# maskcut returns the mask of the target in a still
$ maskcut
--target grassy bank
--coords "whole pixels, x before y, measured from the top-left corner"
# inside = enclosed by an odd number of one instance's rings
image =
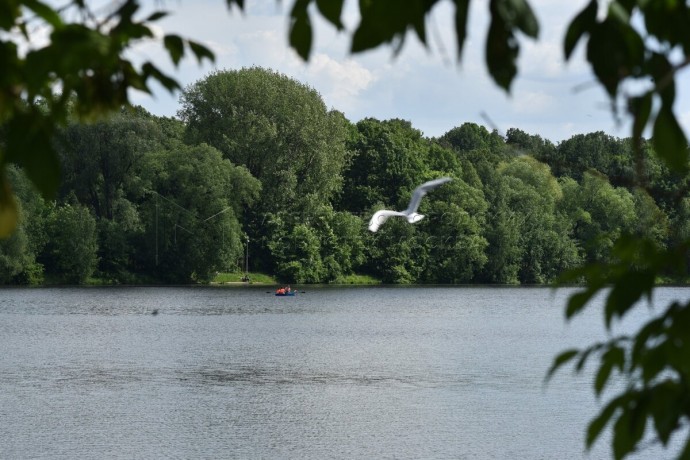
[[[337,280],[330,284],[364,285],[372,285],[381,284],[381,281],[372,277],[365,275],[348,275]],[[220,273],[210,282],[216,284],[239,283],[243,282],[244,274],[243,272],[239,272],[235,273]],[[249,274],[250,284],[280,284],[280,281],[270,275],[256,272],[250,272]]]
[[[381,284],[381,281],[377,279],[367,275],[361,275],[353,274],[337,279],[333,284],[363,285],[374,285]]]
[[[233,273],[218,273],[210,283],[216,284],[237,283],[245,282],[243,280],[245,275],[244,272],[237,272]],[[266,274],[255,272],[249,272],[248,275],[250,284],[278,284],[278,281],[273,277]]]

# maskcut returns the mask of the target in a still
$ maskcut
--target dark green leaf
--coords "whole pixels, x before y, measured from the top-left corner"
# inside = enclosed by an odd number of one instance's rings
[[[613,435],[612,446],[615,460],[621,460],[628,454],[634,450],[634,445],[635,445],[631,430],[632,421],[630,412],[625,407],[623,411],[619,416],[613,426]]]
[[[604,407],[596,418],[590,422],[589,426],[588,426],[586,442],[587,449],[589,450],[599,436],[606,425],[622,403],[623,399],[619,397],[608,403],[606,407]]]
[[[176,80],[169,77],[160,71],[159,69],[149,62],[147,62],[142,66],[142,70],[145,80],[151,77],[158,81],[159,83],[171,92],[180,89],[180,87]]]
[[[632,351],[631,359],[634,365],[638,365],[640,362],[644,353],[648,351],[648,341],[657,337],[663,334],[665,317],[661,317],[647,323],[645,326],[640,329],[635,338],[635,342]]]
[[[31,181],[35,184],[39,191],[48,199],[52,199],[57,191],[60,179],[60,162],[52,144],[53,124],[37,113],[37,109],[31,113],[17,114],[10,120],[7,131],[7,150],[8,156],[7,161],[14,162],[22,167]]]
[[[566,318],[569,319],[582,310],[593,296],[597,292],[590,289],[586,289],[586,290],[574,293],[570,297],[567,304],[566,311]]]
[[[687,171],[687,140],[684,133],[670,107],[665,105],[660,110],[654,123],[653,136],[653,140],[655,151],[664,162],[673,170],[679,172],[683,172]]]
[[[617,94],[618,86],[623,79],[633,75],[638,75],[644,64],[644,44],[638,32],[628,25],[623,24],[608,17],[604,22],[594,25],[590,31],[590,37],[587,47],[587,58],[592,66],[593,70],[599,81],[603,84],[610,96]]]
[[[127,0],[117,9],[116,16],[120,17],[120,23],[131,23],[134,15],[140,6],[136,0]]]
[[[596,22],[596,16],[598,8],[598,4],[597,0],[591,0],[587,6],[575,17],[568,27],[564,41],[564,48],[566,60],[569,59],[575,47],[583,35],[590,32]]]
[[[631,391],[629,391],[624,395],[627,399],[626,404],[621,406],[623,410],[613,428],[613,448],[615,459],[621,459],[635,450],[635,447],[644,433],[647,417],[647,407],[645,395]]]
[[[181,59],[184,54],[184,42],[180,36],[174,35],[166,35],[163,42],[165,47],[168,51],[173,62],[177,66]]]
[[[456,0],[455,23],[455,27],[457,43],[458,57],[459,61],[461,58],[465,40],[466,38],[467,22],[468,16],[469,0]]]
[[[576,372],[581,372],[589,357],[589,355],[597,351],[602,348],[602,344],[596,344],[591,346],[580,353],[580,357],[578,361],[575,366]]]
[[[126,22],[122,22],[112,29],[110,36],[124,36],[124,40],[129,41],[133,39],[149,38],[153,38],[153,33],[149,27],[140,23]]]
[[[148,17],[145,21],[146,22],[154,22],[165,17],[169,15],[169,13],[165,11],[156,11]]]
[[[656,378],[666,368],[667,361],[670,357],[670,353],[665,352],[666,341],[658,346],[649,350],[644,357],[644,361],[637,365],[642,368],[642,378],[644,382],[649,382]]]
[[[211,62],[215,62],[215,56],[211,50],[204,46],[198,43],[188,39],[187,43],[193,53],[196,57],[198,62],[201,63],[204,58],[208,59]]]
[[[570,361],[577,356],[581,352],[577,349],[571,349],[563,352],[556,357],[546,376],[546,380],[550,379],[557,370],[565,364]]]
[[[486,60],[489,71],[494,80],[500,87],[509,92],[511,83],[517,72],[517,68],[515,62],[518,54],[518,50],[515,38],[503,20],[499,15],[492,15],[492,20],[489,29],[486,45]]]
[[[642,96],[631,98],[630,103],[629,110],[633,118],[633,127],[632,131],[633,139],[641,139],[649,118],[651,112],[652,102],[652,93],[647,93]]]
[[[601,364],[595,378],[595,382],[594,386],[596,395],[600,395],[607,383],[611,373],[614,368],[622,369],[624,361],[624,351],[620,347],[612,346],[607,352],[602,355]]]
[[[604,389],[613,369],[613,363],[606,361],[599,366],[599,370],[594,381],[594,391],[597,396],[601,395],[601,391]]]
[[[360,8],[361,20],[353,35],[351,49],[353,53],[367,50],[385,43],[397,42],[396,51],[399,51],[405,39],[405,35],[409,28],[414,29],[421,42],[426,45],[426,38],[424,21],[427,13],[438,0],[416,0],[407,2],[404,9],[397,0],[360,1]]]
[[[310,54],[312,43],[312,30],[309,17],[306,13],[293,16],[290,27],[289,38],[290,44],[302,59],[308,60]]]
[[[16,20],[21,14],[21,10],[19,2],[14,2],[0,1],[0,29],[8,30],[15,26],[17,22]]]
[[[654,425],[660,440],[662,441],[663,445],[667,445],[673,431],[677,429],[682,407],[678,402],[684,400],[684,395],[677,382],[667,380],[657,385],[652,388],[651,401],[649,406],[654,421]]]
[[[526,0],[511,0],[510,3],[513,9],[513,14],[515,18],[515,24],[523,33],[532,38],[537,38],[539,31],[539,25],[536,17],[532,9]]]
[[[17,226],[19,218],[18,208],[9,183],[3,173],[0,177],[0,238],[7,238],[13,233]]]
[[[62,27],[63,22],[58,13],[51,7],[37,0],[24,0],[23,2],[25,6],[31,10],[44,20],[54,28]]]
[[[330,22],[339,30],[343,30],[343,25],[341,21],[342,10],[344,2],[344,0],[316,0],[317,7],[323,16]]]
[[[650,295],[655,279],[655,272],[648,270],[643,271],[630,271],[626,272],[616,281],[607,298],[605,308],[605,324],[608,329],[610,327],[611,321],[614,317],[623,317],[630,308],[645,295]]]
[[[662,102],[662,106],[672,107],[674,103],[676,94],[675,83],[673,77],[675,70],[668,57],[660,53],[652,53],[647,63],[647,70],[653,79],[656,85],[655,90],[660,95]]]
[[[244,0],[226,0],[226,1],[228,8],[230,8],[234,5],[236,5],[241,9],[239,10],[244,10]]]

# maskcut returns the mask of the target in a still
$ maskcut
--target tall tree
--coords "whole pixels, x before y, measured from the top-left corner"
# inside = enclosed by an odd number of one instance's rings
[[[207,143],[221,151],[223,155],[235,164],[245,166],[253,176],[260,180],[263,187],[262,198],[259,207],[264,210],[297,209],[315,197],[321,203],[326,202],[341,186],[341,170],[347,157],[344,145],[346,122],[340,113],[328,111],[321,97],[315,90],[284,75],[257,67],[233,71],[218,71],[188,87],[182,93],[179,115],[187,127],[187,138],[190,143]]]
[[[261,68],[248,68],[237,71],[218,71],[186,88],[182,95],[179,114],[187,127],[187,140],[191,143],[205,142],[221,151],[224,157],[236,164],[245,166],[249,172],[261,182],[262,190],[260,199],[250,211],[251,224],[246,229],[254,245],[252,249],[256,266],[271,269],[270,255],[273,251],[266,246],[265,233],[259,223],[266,221],[266,215],[280,212],[293,214],[292,221],[299,215],[303,219],[312,216],[338,192],[342,184],[341,171],[347,158],[344,142],[348,123],[340,113],[327,110],[319,94],[311,88],[281,74]],[[268,237],[275,240],[277,234]]]
[[[68,4],[80,11],[83,23],[67,23],[48,4],[26,0],[2,0],[2,14],[0,46],[1,87],[0,120],[11,134],[3,148],[0,163],[0,235],[7,236],[17,224],[17,207],[4,174],[7,163],[21,164],[34,182],[46,193],[57,188],[57,161],[49,139],[56,123],[65,120],[67,100],[76,93],[79,113],[91,115],[127,102],[127,88],[148,89],[147,80],[152,77],[171,89],[177,84],[148,62],[138,69],[123,56],[134,40],[153,36],[149,23],[164,16],[159,12],[140,22],[134,18],[140,2],[125,0],[108,20],[90,22],[95,17],[82,0],[74,0]],[[676,74],[690,64],[690,33],[687,1],[611,1],[609,9],[599,14],[599,0],[591,0],[567,27],[564,40],[564,56],[570,60],[579,42],[586,42],[586,57],[596,78],[609,95],[614,109],[624,106],[631,121],[635,149],[647,127],[651,129],[655,151],[671,170],[685,175],[689,172],[687,139],[674,113]],[[590,445],[612,419],[614,455],[621,459],[639,445],[647,419],[654,418],[657,438],[664,443],[690,418],[690,410],[680,410],[690,391],[687,367],[667,348],[676,343],[688,343],[687,327],[690,305],[670,305],[661,321],[652,321],[637,336],[639,347],[623,346],[617,341],[585,351],[564,353],[556,361],[554,369],[578,355],[585,361],[592,350],[600,352],[603,358],[596,390],[603,389],[615,365],[630,382],[593,423],[587,440]],[[643,295],[651,296],[656,275],[665,269],[680,275],[678,260],[685,258],[687,243],[683,242],[674,247],[658,248],[644,239],[620,239],[618,261],[612,265],[593,265],[570,276],[575,279],[585,276],[588,288],[569,299],[568,317],[584,308],[592,297],[607,286],[607,322],[613,318],[625,316]],[[516,73],[521,34],[536,38],[540,27],[527,0],[491,0],[485,59],[489,72],[499,87],[509,90]],[[401,9],[395,1],[377,0],[361,3],[360,18],[353,28],[351,50],[356,53],[393,42],[400,47],[411,30],[424,45],[427,41],[426,16],[440,1],[415,2],[415,7]],[[296,0],[292,6],[289,40],[300,56],[308,58],[312,45],[312,15],[320,15],[340,30],[344,29],[342,18],[345,1]],[[25,34],[44,27],[29,27],[35,18],[50,31],[50,44],[25,55],[9,37],[14,29]],[[165,36],[164,45],[176,64],[188,46],[199,58],[211,55],[206,48],[175,36]],[[462,56],[468,22],[469,0],[454,1],[458,58]],[[659,374],[678,377],[657,386]],[[229,5],[244,6],[244,0],[226,0]],[[690,455],[690,436],[683,454]],[[637,90],[628,94],[628,81]],[[54,92],[55,87],[63,88],[61,95]],[[45,110],[38,106],[45,99]],[[646,80],[648,85],[634,84]]]
[[[140,2],[136,0],[121,0],[109,9],[98,11],[89,1],[71,0],[58,8],[36,0],[0,0],[0,69],[0,124],[6,128],[5,142],[0,146],[0,236],[7,236],[17,224],[17,208],[5,172],[6,165],[13,163],[21,166],[32,181],[45,196],[52,197],[59,187],[59,160],[51,140],[58,125],[66,123],[71,113],[89,119],[129,103],[129,89],[151,93],[149,82],[156,81],[171,91],[179,87],[176,81],[163,73],[155,64],[147,60],[139,66],[125,56],[135,42],[154,38],[152,23],[165,16],[165,12],[157,11],[143,19],[139,17]],[[204,46],[172,34],[163,36],[163,46],[176,66],[187,50],[200,59],[213,59],[213,54]]]
[[[17,283],[21,274],[29,272],[35,261],[35,255],[29,251],[29,244],[27,234],[21,224],[14,233],[8,238],[0,240],[0,284],[12,284]],[[21,204],[19,208],[21,214]]]
[[[219,151],[210,146],[203,144],[195,147],[181,147],[173,151],[163,151],[147,156],[141,175],[149,180],[145,187],[140,214],[146,228],[139,243],[138,262],[148,273],[153,273],[155,277],[171,282],[209,281],[216,271],[227,271],[243,253],[243,234],[239,220],[245,205],[255,202],[260,192],[260,183],[242,166],[236,166],[222,157]]]
[[[63,167],[62,196],[73,192],[80,202],[90,207],[96,216],[111,220],[114,216],[117,196],[121,195],[126,181],[132,179],[134,169],[146,154],[157,148],[163,136],[157,124],[153,121],[128,110],[124,110],[118,114],[91,124],[79,123],[71,123],[56,136]]]
[[[481,149],[486,149],[495,153],[499,153],[505,145],[503,138],[495,131],[490,133],[485,127],[469,122],[458,127],[451,129],[438,139],[441,144],[449,147],[457,151],[469,151]]]
[[[622,234],[631,234],[637,225],[635,202],[631,193],[622,187],[613,187],[605,177],[588,172],[583,177],[581,185],[572,180],[564,181],[563,186],[564,196],[562,208],[574,225],[574,234],[581,244],[584,251],[584,259],[588,262],[610,260],[611,252],[615,242]]]
[[[358,133],[351,140],[349,148],[353,153],[352,160],[344,174],[345,178],[345,193],[341,198],[341,208],[354,212],[369,211],[375,204],[382,204],[406,207],[410,191],[414,189],[429,169],[429,165],[425,161],[428,157],[429,143],[422,138],[422,133],[411,126],[410,122],[397,119],[382,121],[371,118],[359,121],[356,126]]]
[[[54,207],[48,217],[46,229],[47,228],[48,241],[42,260],[46,269],[46,273],[61,283],[74,284],[84,284],[93,273],[97,265],[97,251],[98,247],[96,227],[96,220],[87,208],[71,199],[72,203],[68,203]]]
[[[505,189],[508,208],[516,211],[519,236],[519,245],[523,250],[519,264],[518,277],[522,283],[541,284],[553,281],[561,271],[575,266],[579,260],[575,242],[570,238],[570,224],[557,213],[557,205],[563,195],[561,188],[548,167],[530,157],[520,156],[500,166],[499,172],[506,178]]]

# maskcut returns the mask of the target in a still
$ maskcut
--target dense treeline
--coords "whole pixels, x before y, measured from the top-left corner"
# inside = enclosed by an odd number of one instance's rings
[[[21,171],[9,167],[9,178],[18,197],[22,223],[11,238],[0,241],[0,283],[84,282],[92,275],[115,283],[208,281],[217,272],[242,268],[248,240],[251,270],[272,273],[284,281],[303,283],[336,282],[353,273],[370,275],[387,283],[548,283],[564,270],[586,261],[606,260],[618,235],[641,234],[660,247],[690,236],[690,203],[685,199],[686,179],[672,174],[655,156],[650,143],[634,149],[629,139],[617,139],[601,132],[577,135],[558,144],[511,128],[504,136],[469,122],[431,140],[406,121],[365,119],[353,125],[341,113],[327,109],[317,91],[270,70],[255,68],[214,73],[183,91],[179,119],[156,117],[137,107],[95,124],[71,123],[53,139],[63,161],[62,186],[55,200],[47,201],[34,191]],[[419,211],[428,216],[415,226],[392,218],[376,233],[367,232],[366,223],[373,212],[381,208],[405,209],[412,190],[422,181],[446,175],[455,179],[426,196]]]

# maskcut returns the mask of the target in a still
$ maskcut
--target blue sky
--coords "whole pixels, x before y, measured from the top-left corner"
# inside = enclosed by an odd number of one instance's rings
[[[469,29],[461,63],[457,61],[450,2],[442,2],[433,12],[428,26],[430,46],[426,49],[409,33],[403,52],[395,58],[390,46],[354,56],[348,53],[349,36],[324,23],[315,24],[315,42],[309,62],[303,62],[287,45],[287,16],[293,0],[246,0],[246,11],[228,10],[225,0],[177,0],[154,3],[172,13],[156,25],[160,32],[180,34],[208,45],[216,53],[216,63],[200,65],[192,58],[186,59],[175,69],[164,56],[160,44],[146,43],[138,46],[131,57],[135,59],[152,59],[169,72],[184,86],[194,83],[215,70],[230,70],[253,66],[269,68],[294,78],[318,91],[329,108],[342,111],[352,123],[369,116],[380,119],[399,118],[408,120],[428,137],[439,136],[465,122],[473,122],[503,132],[512,127],[547,138],[557,143],[575,134],[602,131],[617,137],[629,137],[629,124],[617,122],[611,112],[607,96],[595,81],[584,59],[583,46],[579,46],[570,62],[564,63],[562,48],[562,38],[568,23],[588,0],[530,0],[542,28],[537,42],[520,36],[519,72],[509,96],[490,80],[484,62],[484,44],[488,21],[488,0],[472,0]],[[133,93],[133,101],[157,115],[174,116],[179,108],[179,94],[170,94],[156,87],[154,97]],[[675,110],[686,132],[690,132],[690,106],[688,76],[683,75]],[[344,21],[351,31],[357,19],[357,1],[347,0]]]

